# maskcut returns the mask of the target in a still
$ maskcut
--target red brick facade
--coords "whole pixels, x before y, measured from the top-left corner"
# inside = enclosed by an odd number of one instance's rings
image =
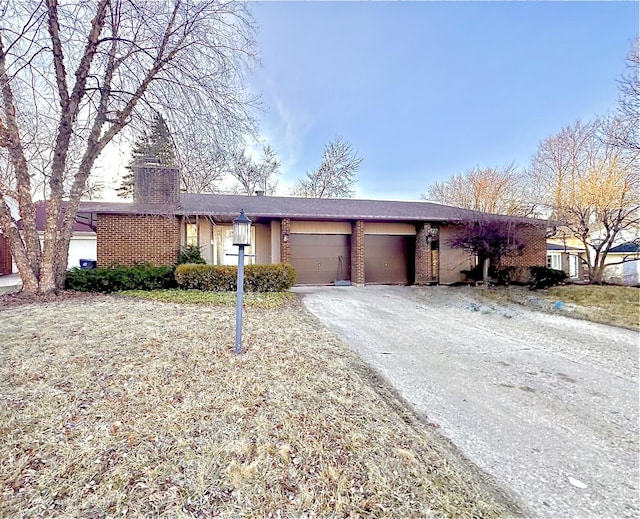
[[[351,282],[355,285],[364,285],[365,281],[365,273],[364,228],[364,222],[360,220],[352,222],[351,247]]]
[[[546,266],[547,251],[546,236],[546,229],[544,226],[524,225],[517,226],[517,236],[525,245],[521,255],[504,258],[502,262],[503,267],[511,266],[516,267],[514,278],[519,281],[525,282],[529,280],[530,275],[529,270],[529,266]]]
[[[291,261],[290,244],[289,240],[290,234],[290,218],[283,218],[281,221],[280,249],[281,259],[281,263],[288,263]]]
[[[0,275],[7,275],[12,273],[12,258],[9,247],[9,240],[2,235],[0,235]]]
[[[115,263],[126,265],[132,265],[136,263],[152,263],[158,265],[173,265],[177,260],[180,247],[179,219],[175,216],[155,215],[142,215],[128,214],[124,215],[108,214],[99,214],[97,220],[97,264],[101,267],[105,267]]]
[[[435,238],[431,236],[431,225],[427,223],[417,225],[415,252],[415,284],[418,285],[434,283],[438,281],[437,262],[437,251],[434,251],[433,242],[438,239],[436,234]]]

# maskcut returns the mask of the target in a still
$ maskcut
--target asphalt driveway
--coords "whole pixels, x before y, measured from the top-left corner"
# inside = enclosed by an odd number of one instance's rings
[[[530,516],[549,518],[570,517],[639,517],[639,412],[638,358],[639,334],[635,332],[515,307],[484,306],[475,301],[472,290],[443,287],[407,287],[371,286],[363,287],[297,287],[306,307],[397,389],[416,411],[437,427],[474,463],[494,478]]]

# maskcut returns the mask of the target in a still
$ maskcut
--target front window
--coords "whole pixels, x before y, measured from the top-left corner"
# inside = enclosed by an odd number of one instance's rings
[[[196,223],[187,223],[186,226],[186,243],[185,241],[186,246],[198,246],[198,227]]]
[[[547,255],[547,267],[550,268],[557,270],[562,270],[561,259],[561,254],[557,253],[550,253],[548,254]]]

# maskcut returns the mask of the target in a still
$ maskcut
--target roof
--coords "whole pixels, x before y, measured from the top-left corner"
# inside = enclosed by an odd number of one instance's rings
[[[575,247],[552,243],[547,243],[547,251],[551,251],[580,252],[581,252],[585,250],[582,248]]]
[[[76,216],[73,228],[73,234],[84,233],[88,233],[95,234],[95,226],[91,216],[81,209]],[[38,201],[34,203],[35,207],[36,229],[39,232],[44,232],[46,221],[46,201]],[[60,215],[58,219],[58,230],[62,227],[63,218],[66,211],[67,202],[63,201],[61,207]],[[18,221],[18,228],[21,228],[21,221]]]
[[[640,243],[636,242],[628,242],[609,249],[609,253],[640,253]]]
[[[326,198],[309,198],[181,193],[179,207],[170,213],[188,216],[212,216],[224,221],[232,221],[243,208],[250,219],[271,218],[288,218],[314,220],[345,220],[354,219],[388,221],[417,221],[457,222],[471,219],[476,220],[488,217],[485,213],[423,201],[396,201]],[[160,214],[169,212],[157,206],[142,207],[129,203],[83,203],[80,209],[97,213],[119,214],[144,213]],[[517,218],[500,215],[490,215],[497,218],[538,225],[546,224],[545,221],[526,218]]]

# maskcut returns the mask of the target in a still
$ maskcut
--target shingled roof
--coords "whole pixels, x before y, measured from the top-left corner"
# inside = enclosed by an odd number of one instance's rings
[[[369,221],[411,221],[456,222],[468,220],[480,220],[486,218],[488,214],[424,201],[395,201],[327,198],[309,198],[181,193],[179,207],[170,211],[155,206],[143,207],[130,203],[83,203],[81,209],[88,212],[117,214],[166,213],[188,216],[211,216],[223,221],[232,221],[242,208],[251,219],[268,218],[288,218],[305,220],[342,220],[359,219]],[[501,218],[539,225],[546,223],[540,220],[492,215]]]

